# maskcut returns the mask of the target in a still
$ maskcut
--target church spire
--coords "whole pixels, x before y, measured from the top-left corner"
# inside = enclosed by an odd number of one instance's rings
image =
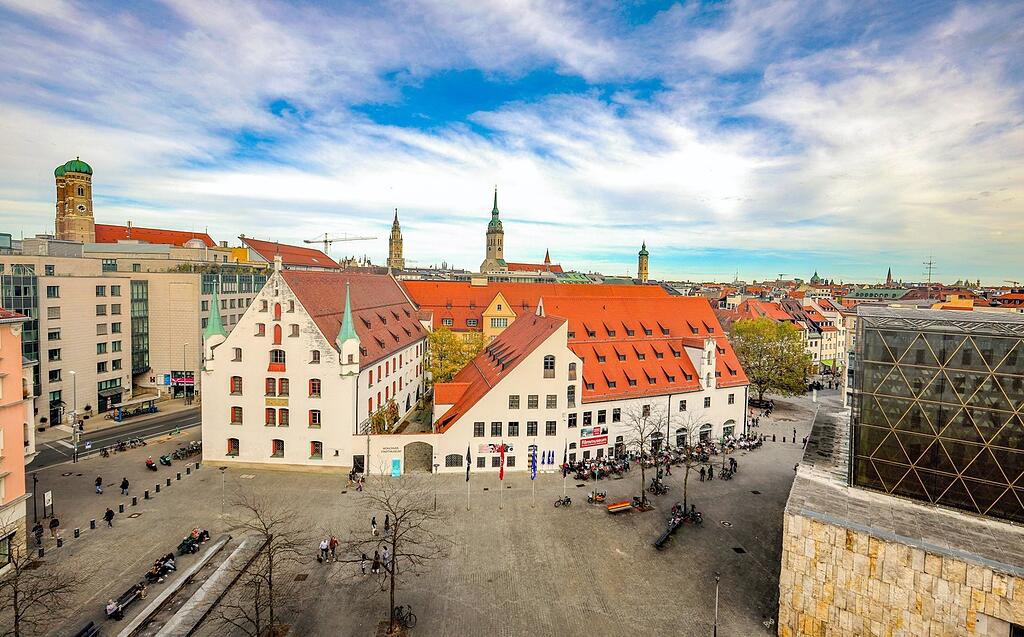
[[[545,266],[546,265],[550,265],[551,263],[550,254],[548,249],[546,249],[544,261]]]
[[[336,344],[340,351],[345,342],[353,339],[357,341],[359,340],[355,330],[351,310],[349,283],[346,281],[345,294],[345,308],[339,333],[336,339]]]
[[[215,281],[211,302],[210,315],[203,336],[205,342],[214,336],[226,337],[227,333],[223,326],[222,319],[220,313],[220,305],[218,299],[217,288],[219,287]]]
[[[499,213],[497,198],[497,186],[495,186],[494,193],[494,198],[492,212],[492,217],[498,217]]]

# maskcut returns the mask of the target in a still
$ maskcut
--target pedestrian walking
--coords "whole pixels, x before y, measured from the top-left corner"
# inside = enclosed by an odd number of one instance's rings
[[[357,480],[356,487],[357,492],[362,492],[364,487],[364,478],[361,477]]]
[[[710,481],[714,479],[714,475],[713,466],[709,465],[708,468],[707,479]]]
[[[798,463],[796,464],[794,464],[794,473],[797,473],[798,467]]]
[[[366,574],[366,570],[367,554],[363,553],[360,560],[360,566],[361,572],[364,576]]]
[[[42,546],[42,538],[44,533],[44,529],[41,523],[37,521],[33,527],[32,531],[36,542],[36,546]]]
[[[371,573],[376,574],[380,572],[380,560],[379,551],[375,550],[372,562],[371,569]]]
[[[389,547],[385,546],[383,550],[382,557],[382,562],[386,571],[390,565],[390,556],[391,558]]]
[[[124,477],[121,482],[120,487],[121,491],[121,495],[127,496],[129,492],[129,483],[128,478]]]
[[[390,528],[390,521],[389,514],[386,514],[384,524],[384,532],[386,536],[389,532]]]
[[[107,522],[108,526],[112,528],[112,522],[115,515],[113,510],[108,507],[103,517],[103,519]]]
[[[318,562],[324,563],[323,562],[327,561],[328,556],[329,544],[327,539],[323,539],[319,545],[319,549]]]
[[[796,438],[796,430],[797,429],[793,428],[793,439],[795,442]]]
[[[95,492],[98,494],[102,494],[103,492],[102,484],[103,482],[101,477],[97,477],[95,480]]]
[[[376,518],[374,515],[371,520],[371,525],[372,533],[373,537],[378,535],[378,531]]]
[[[667,462],[666,463],[666,474],[669,476],[671,476],[671,463]]]
[[[329,545],[330,557],[332,561],[336,561],[336,551],[339,544],[339,540],[333,535],[331,535],[328,545]]]
[[[701,482],[705,481],[706,473],[706,469],[702,466],[700,469],[699,473],[700,479]]]
[[[49,526],[51,537],[55,539],[57,538],[60,525],[59,519],[54,516],[49,522]]]

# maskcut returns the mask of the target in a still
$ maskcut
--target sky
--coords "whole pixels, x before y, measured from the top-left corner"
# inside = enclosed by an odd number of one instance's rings
[[[394,209],[399,209],[408,266],[447,263],[475,270],[484,258],[486,225],[497,185],[508,261],[541,262],[546,248],[566,269],[636,275],[637,249],[646,240],[655,279],[719,280],[822,276],[844,281],[881,282],[890,266],[896,279],[924,280],[924,261],[934,256],[937,279],[980,278],[991,285],[1024,276],[1024,2],[952,2],[803,0],[716,2],[549,2],[470,0],[306,3],[298,0],[234,2],[176,0],[140,2],[0,0],[0,230],[19,236],[53,231],[55,167],[79,155],[94,168],[94,206],[97,222],[204,231],[235,244],[239,234],[295,244],[322,234],[378,237],[374,240],[335,244],[331,256],[358,254],[383,263]]]

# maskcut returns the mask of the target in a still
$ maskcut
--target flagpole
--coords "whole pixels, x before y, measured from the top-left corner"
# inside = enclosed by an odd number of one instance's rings
[[[471,510],[470,509],[470,490],[471,488],[469,480],[467,480],[467,511]]]

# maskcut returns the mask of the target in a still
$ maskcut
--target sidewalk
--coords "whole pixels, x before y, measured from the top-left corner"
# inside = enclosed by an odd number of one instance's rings
[[[134,424],[148,421],[155,418],[194,408],[201,405],[200,400],[195,400],[190,404],[186,404],[184,398],[159,400],[156,404],[159,410],[155,413],[129,418],[119,422],[112,419],[106,419],[103,414],[95,414],[84,421],[85,434],[118,427],[129,423]],[[53,427],[48,427],[45,432],[36,431],[36,446],[62,439],[70,439],[73,430],[68,424],[61,424]]]

